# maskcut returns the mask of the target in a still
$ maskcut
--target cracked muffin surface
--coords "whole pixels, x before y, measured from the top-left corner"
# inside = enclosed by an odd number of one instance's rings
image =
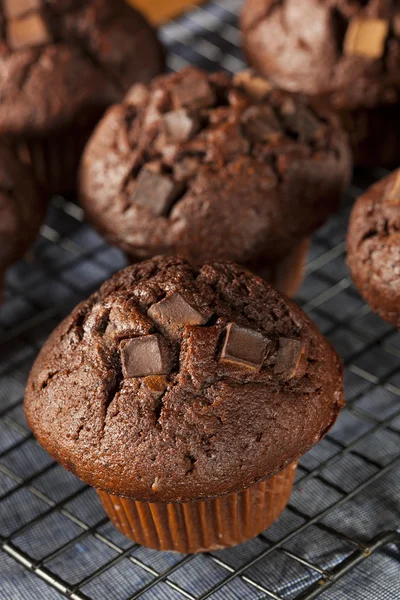
[[[327,98],[334,107],[350,109],[361,107],[373,107],[377,105],[398,103],[400,96],[400,8],[397,0],[290,0],[247,0],[242,11],[241,26],[244,37],[244,47],[250,62],[258,72],[271,79],[276,85],[290,90]]]
[[[119,100],[134,81],[148,81],[163,69],[163,54],[154,32],[142,15],[120,0],[4,0],[0,9],[0,84],[2,92],[0,107],[0,133],[11,136],[45,135],[59,128],[72,124],[80,126],[94,123],[108,105]]]
[[[249,265],[261,260],[269,264],[286,257],[293,248],[320,226],[337,207],[349,180],[351,161],[346,137],[330,114],[315,111],[300,97],[272,89],[268,83],[245,72],[231,80],[225,73],[207,74],[191,66],[181,72],[157,78],[148,86],[134,85],[121,104],[113,106],[98,125],[85,150],[80,170],[80,195],[87,216],[110,242],[120,247],[134,260],[149,258],[157,254],[181,254],[198,264],[213,259],[230,260]]]
[[[400,5],[397,0],[245,0],[241,17],[244,50],[250,65],[275,85],[284,89],[308,95],[313,105],[326,107],[335,110],[345,131],[349,134],[354,164],[371,167],[378,165],[390,167],[397,166],[400,160]]]
[[[124,269],[105,283],[98,292],[82,303],[61,323],[45,344],[34,365],[26,388],[25,412],[35,436],[52,457],[89,484],[108,492],[138,500],[172,502],[215,497],[233,491],[238,492],[276,473],[317,443],[332,425],[344,403],[342,369],[338,355],[299,307],[246,270],[231,263],[209,263],[197,270],[182,258],[158,257]]]
[[[3,279],[6,269],[23,255],[35,239],[45,215],[45,201],[29,169],[22,165],[11,149],[5,146],[0,146],[0,300],[2,295]]]
[[[352,277],[361,294],[375,312],[395,326],[400,328],[400,168],[372,186],[357,200],[351,215],[347,238],[348,262]]]

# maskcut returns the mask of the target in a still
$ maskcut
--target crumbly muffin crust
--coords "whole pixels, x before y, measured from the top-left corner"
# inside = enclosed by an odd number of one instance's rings
[[[352,212],[347,237],[348,263],[354,282],[362,295],[374,311],[397,327],[400,327],[400,168],[370,187],[357,201]]]
[[[97,127],[86,149],[81,166],[80,185],[82,203],[89,218],[110,242],[119,246],[135,260],[162,254],[181,254],[198,264],[213,259],[230,260],[244,264],[256,262],[260,257],[266,265],[286,256],[292,248],[315,230],[338,205],[350,176],[350,160],[347,139],[330,115],[315,112],[299,97],[275,90],[266,82],[247,73],[238,75],[233,81],[224,73],[207,74],[192,67],[178,73],[157,78],[150,86],[134,86],[122,104],[112,107]]]
[[[98,292],[82,303],[64,320],[47,341],[35,363],[26,388],[25,409],[29,423],[40,443],[54,458],[89,484],[111,493],[146,501],[190,501],[242,490],[282,469],[318,442],[334,422],[344,402],[341,362],[337,354],[299,307],[246,270],[230,263],[207,264],[198,270],[181,258],[158,257],[122,270],[103,285]]]

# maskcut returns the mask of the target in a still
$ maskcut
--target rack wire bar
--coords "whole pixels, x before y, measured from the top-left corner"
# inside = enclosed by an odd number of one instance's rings
[[[313,600],[325,590],[332,586],[337,581],[346,575],[346,574],[368,558],[375,552],[390,544],[397,544],[400,548],[400,534],[396,531],[387,531],[373,538],[364,549],[355,550],[350,556],[343,560],[340,564],[333,568],[328,576],[324,576],[312,585],[303,593],[297,596],[297,600]]]
[[[387,172],[378,168],[368,172],[357,171],[341,210],[315,235],[298,301],[342,354],[345,365],[347,406],[337,423],[320,444],[300,460],[291,500],[281,518],[268,530],[251,541],[236,548],[196,556],[154,552],[124,538],[111,525],[100,506],[95,492],[53,462],[34,440],[21,410],[25,382],[34,357],[49,333],[77,302],[89,295],[105,279],[126,264],[123,254],[107,245],[84,221],[82,209],[72,200],[58,196],[53,199],[47,221],[31,254],[9,271],[5,303],[0,309],[0,550],[0,600],[41,599],[106,600],[312,600],[321,595],[324,600],[392,600],[400,598],[400,430],[400,333],[371,313],[354,288],[345,265],[345,235],[348,216],[355,198]],[[236,17],[242,0],[215,0],[164,26],[160,35],[169,49],[168,64],[171,70],[193,63],[207,69],[222,68],[230,72],[243,68]],[[367,573],[362,565],[369,560]]]

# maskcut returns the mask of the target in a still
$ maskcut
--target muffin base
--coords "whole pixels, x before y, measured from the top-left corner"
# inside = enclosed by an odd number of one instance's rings
[[[19,140],[14,144],[17,154],[22,162],[31,167],[35,177],[42,185],[44,190],[49,194],[74,192],[77,188],[77,177],[80,160],[85,146],[94,127],[62,131],[52,136]]]
[[[295,247],[289,255],[280,261],[273,265],[266,264],[261,261],[250,263],[246,265],[250,270],[270,284],[279,291],[284,293],[290,297],[294,296],[296,292],[301,285],[304,278],[305,266],[306,259],[311,242],[311,237],[308,237]]]
[[[277,474],[262,482],[240,493],[232,493],[215,499],[183,503],[152,503],[123,498],[97,490],[105,511],[116,528],[127,537],[144,546],[159,550],[169,550],[185,553],[197,553],[221,549],[237,545],[256,536],[270,526],[279,516],[285,508],[289,499],[298,462],[294,462]]]
[[[341,109],[338,112],[343,128],[348,132],[356,166],[367,167],[378,165],[384,167],[398,166],[400,159],[400,104],[386,105],[373,108],[346,110]]]

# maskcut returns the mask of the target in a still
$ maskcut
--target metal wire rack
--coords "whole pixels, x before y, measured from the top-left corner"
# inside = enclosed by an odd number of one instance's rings
[[[110,247],[84,222],[82,210],[70,199],[54,197],[45,226],[32,252],[9,272],[5,303],[0,310],[0,548],[0,600],[29,599],[116,600],[198,600],[285,599],[310,600],[322,594],[324,600],[394,600],[400,598],[400,534],[395,531],[400,525],[400,334],[372,313],[353,288],[345,263],[345,228],[352,202],[368,185],[385,174],[380,168],[372,172],[357,173],[341,211],[315,236],[307,266],[307,276],[297,299],[335,345],[345,361],[347,406],[334,429],[317,447],[301,459],[290,505],[275,525],[255,539],[234,549],[194,556],[160,553],[139,546],[122,537],[105,518],[95,492],[53,462],[34,440],[25,421],[21,405],[26,377],[39,347],[57,323],[77,303],[126,262],[121,253]],[[169,47],[169,68],[176,69],[193,62],[207,68],[221,67],[233,72],[243,67],[235,18],[240,2],[236,0],[217,0],[163,27],[162,38]]]

